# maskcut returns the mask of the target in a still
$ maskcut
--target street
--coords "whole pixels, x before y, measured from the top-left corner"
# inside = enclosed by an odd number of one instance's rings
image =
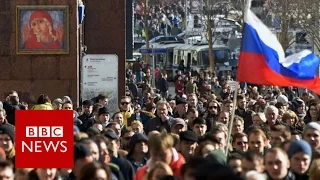
[[[174,83],[173,82],[169,82],[169,92],[167,93],[172,94],[173,98],[175,95],[175,90]]]

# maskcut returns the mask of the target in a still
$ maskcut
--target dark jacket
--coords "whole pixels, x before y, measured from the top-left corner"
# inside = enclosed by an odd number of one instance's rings
[[[289,171],[286,177],[281,180],[296,180],[296,178],[294,174],[290,171]],[[268,180],[273,180],[269,175],[268,176]]]
[[[132,82],[131,82],[127,84],[128,87],[134,97],[137,98],[139,94],[138,93],[138,89],[137,85]]]
[[[124,180],[132,180],[134,178],[135,174],[135,173],[134,169],[129,161],[121,157],[115,158],[117,157],[112,156],[111,158],[111,162],[115,164],[120,168],[120,173],[121,171],[124,178]]]
[[[158,82],[158,87],[157,87],[161,92],[165,92],[168,91],[169,87],[167,80],[163,78],[160,78]]]
[[[212,114],[208,112],[206,112],[205,114],[204,112],[203,118],[206,122],[207,128],[207,132],[209,132],[212,128],[213,124],[215,123],[217,119],[217,115]]]
[[[239,111],[239,109],[236,109],[235,112],[235,114],[243,118],[244,122],[244,129],[246,129],[252,125],[253,124],[252,119],[252,115],[253,111],[249,110],[246,110],[242,112]]]
[[[81,127],[83,123],[81,120],[76,117],[74,117],[74,125],[78,126],[76,127]]]
[[[77,118],[79,119],[84,123],[86,123],[89,119],[93,117],[93,113],[92,113],[88,115],[87,114],[83,114]]]
[[[138,169],[146,165],[148,160],[147,158],[144,158],[142,162],[140,164],[136,163],[132,156],[132,154],[128,154],[128,156],[126,157],[129,162],[130,162],[133,167],[135,172],[137,172]]]
[[[179,118],[186,119],[186,113],[185,113],[181,115],[179,115],[179,113],[177,111],[173,113],[173,117],[175,118]]]
[[[140,114],[140,120],[144,127],[146,126],[149,120],[155,117],[156,117],[153,113],[145,111],[141,111]],[[128,120],[128,126],[130,126],[133,121],[136,120],[137,120],[136,115],[136,113],[135,113],[133,114],[132,114],[130,118]]]
[[[108,164],[111,170],[111,180],[117,179],[118,180],[124,180],[123,174],[122,173],[117,165],[110,163]]]
[[[67,180],[76,180],[76,178],[73,172],[73,170],[69,175],[69,176],[63,179]]]
[[[294,173],[294,174],[296,178],[296,180],[309,180],[309,175],[308,174],[304,174],[302,175]]]
[[[170,132],[171,126],[171,122],[172,124],[173,118],[171,117],[169,117],[169,119],[165,121],[161,121],[163,120],[159,117],[155,117],[148,121],[147,126],[145,128],[145,133],[147,134],[152,131],[160,128],[161,127],[165,128],[168,131],[166,132]]]
[[[15,125],[15,111],[18,110],[26,110],[26,107],[20,103],[17,105],[13,105],[9,102],[5,101],[7,102],[3,102],[3,108],[6,112],[8,122],[13,125]]]
[[[82,126],[81,124],[79,128],[81,132],[87,132],[87,130],[95,124],[95,119],[96,118],[92,117],[89,119],[85,122],[83,122]]]
[[[203,106],[202,102],[198,102],[198,105],[197,103],[196,109],[197,109],[200,116],[202,116],[205,112],[205,110]]]

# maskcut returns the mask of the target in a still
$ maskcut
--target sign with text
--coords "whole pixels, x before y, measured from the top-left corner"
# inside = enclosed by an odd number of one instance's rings
[[[73,111],[65,110],[40,110],[34,111],[31,110],[27,111],[16,111],[16,139],[15,143],[16,157],[16,168],[73,168],[74,164],[74,149],[73,151],[74,144],[73,125],[74,127],[73,118]]]
[[[115,113],[118,109],[118,56],[113,54],[88,54],[83,57],[82,62],[82,66],[81,70],[82,74],[81,81],[82,81],[81,86],[81,96],[82,100],[87,100],[96,97],[100,94],[102,94],[108,97],[109,103],[108,110],[109,108],[110,113]]]

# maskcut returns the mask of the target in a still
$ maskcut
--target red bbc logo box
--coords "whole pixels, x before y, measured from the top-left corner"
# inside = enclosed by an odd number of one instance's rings
[[[16,168],[73,168],[74,164],[74,144],[73,125],[74,127],[73,118],[73,111],[67,110],[22,110],[20,111],[16,111],[15,127],[16,135],[15,145],[16,155]]]

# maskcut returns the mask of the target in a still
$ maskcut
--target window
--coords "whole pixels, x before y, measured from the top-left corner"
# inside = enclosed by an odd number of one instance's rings
[[[209,60],[209,52],[207,51],[203,51],[201,52],[202,56],[202,65],[205,66],[205,67],[210,65]]]
[[[169,56],[167,56],[167,63],[166,61],[167,66],[172,66],[173,62],[173,51],[169,51],[168,55],[169,53]]]
[[[230,58],[230,54],[229,50],[225,49],[226,50],[213,50],[214,55],[214,59],[215,65],[221,66],[219,65],[224,65],[225,62],[229,62]],[[210,65],[209,58],[209,51],[204,51],[200,53],[202,54],[202,60],[203,66],[208,66]]]
[[[229,62],[229,54],[230,54],[228,50],[213,50],[214,54],[215,64],[224,64],[225,62]]]
[[[198,62],[196,58],[192,57],[191,64],[193,66],[197,66],[198,64]]]
[[[156,63],[155,61],[156,64],[160,63],[164,63],[164,56],[161,54],[155,54],[155,59]]]
[[[201,24],[200,19],[198,15],[195,15],[194,18],[194,28],[201,28]]]
[[[307,40],[306,37],[307,34],[303,32],[297,32],[296,35],[296,43],[298,43],[305,44],[309,42]]]
[[[178,64],[178,56],[176,55],[174,55],[174,64]]]

